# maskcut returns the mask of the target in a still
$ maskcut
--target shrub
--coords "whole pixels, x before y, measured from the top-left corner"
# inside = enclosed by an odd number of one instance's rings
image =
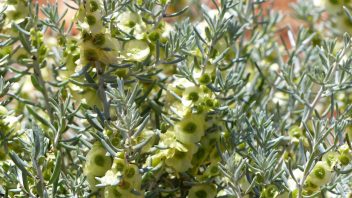
[[[211,1],[209,7],[200,1],[139,0],[73,0],[65,3],[68,11],[75,13],[72,19],[65,18],[65,13],[59,12],[58,4],[40,5],[28,0],[4,0],[0,7],[0,152],[0,193],[5,197],[187,197],[191,198],[240,197],[349,197],[351,190],[351,120],[352,40],[348,33],[352,30],[352,16],[349,10],[352,5],[349,1],[326,1],[300,0],[292,6],[291,19],[303,25],[299,28],[282,25],[283,14],[271,9],[271,3],[260,0],[231,0]]]

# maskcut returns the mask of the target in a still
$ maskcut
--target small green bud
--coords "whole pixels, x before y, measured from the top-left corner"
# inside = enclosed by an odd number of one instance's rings
[[[205,190],[200,190],[196,192],[195,193],[196,197],[198,198],[202,198],[207,197],[207,194]]]
[[[316,167],[313,171],[314,176],[319,179],[323,179],[325,177],[326,171],[324,168],[319,166],[320,167]]]
[[[189,191],[188,197],[191,198],[211,198],[216,197],[216,187],[214,185],[208,184],[199,184],[201,185],[196,185],[192,187]]]

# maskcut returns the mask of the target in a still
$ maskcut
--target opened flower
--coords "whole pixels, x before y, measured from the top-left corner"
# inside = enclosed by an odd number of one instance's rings
[[[194,145],[190,144],[185,146],[187,150],[186,151],[182,151],[175,149],[171,149],[169,152],[169,158],[165,160],[166,165],[167,165],[173,168],[175,171],[180,172],[184,172],[191,168],[192,168],[192,166],[191,162],[194,154],[197,150],[197,149],[196,145]]]
[[[215,185],[211,184],[199,184],[201,185],[196,185],[192,186],[192,187],[189,191],[188,198],[214,198],[216,195],[217,191]]]
[[[176,139],[183,143],[194,143],[199,142],[202,137],[204,136],[205,124],[205,116],[202,114],[188,114],[179,122],[175,125],[175,133]]]
[[[318,161],[320,162],[317,162],[310,174],[309,176],[311,180],[311,183],[316,184],[314,185],[321,186],[327,184],[330,180],[332,176],[332,174],[329,167],[327,163],[322,161]]]
[[[130,40],[132,41],[127,41],[124,45],[124,49],[123,56],[128,60],[132,61],[141,62],[145,60],[149,55],[150,53],[150,49],[147,43],[141,40]]]
[[[86,162],[84,168],[84,173],[87,177],[87,179],[92,189],[93,188],[94,189],[96,184],[96,180],[95,177],[100,177],[104,176],[106,172],[110,169],[112,164],[112,160],[110,156],[107,156],[107,153],[104,148],[100,143],[95,143],[91,149],[88,153],[86,158]]]

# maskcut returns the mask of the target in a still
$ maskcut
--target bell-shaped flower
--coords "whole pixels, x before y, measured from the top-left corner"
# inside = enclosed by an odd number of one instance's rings
[[[128,12],[123,12],[117,17],[116,21],[116,25],[119,29],[125,33],[130,34],[132,34],[135,38],[140,39],[142,39],[143,38],[146,31],[146,26],[141,17],[138,13],[130,12],[126,11]]]
[[[312,183],[316,184],[317,186],[321,186],[326,184],[330,181],[332,176],[332,172],[331,172],[328,164],[324,161],[320,161],[316,163],[316,164],[309,175],[309,176],[311,179]]]
[[[84,168],[84,173],[87,177],[88,182],[93,190],[95,187],[96,181],[95,177],[100,177],[104,176],[107,171],[111,168],[112,162],[112,158],[109,156],[107,156],[107,153],[103,146],[99,143],[95,143],[91,149],[88,153],[86,157],[86,162]]]
[[[215,198],[217,193],[216,186],[213,184],[198,184],[200,185],[195,185],[190,189],[188,194],[188,198]]]
[[[176,139],[180,141],[181,142],[186,144],[199,142],[204,135],[205,127],[205,115],[201,114],[193,114],[189,113],[179,122],[175,124],[175,133]]]
[[[326,153],[325,153],[322,158],[322,161],[326,162],[326,163],[332,172],[334,166],[337,164],[338,160],[338,158],[339,154],[336,152],[330,151]]]
[[[130,40],[125,43],[123,49],[122,57],[126,59],[127,60],[133,61],[140,62],[144,61],[149,55],[150,53],[150,49],[147,43],[147,42],[140,40]]]
[[[182,151],[175,149],[171,149],[169,155],[171,156],[165,160],[165,164],[174,169],[175,171],[180,172],[184,172],[191,168],[192,168],[192,163],[191,165],[192,158],[197,149],[196,145],[192,144],[188,145],[186,145],[187,151]]]

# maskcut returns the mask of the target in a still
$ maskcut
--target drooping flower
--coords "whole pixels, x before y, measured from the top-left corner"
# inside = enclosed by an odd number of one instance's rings
[[[141,17],[138,13],[130,12],[126,11],[128,12],[124,12],[119,15],[116,20],[116,25],[119,30],[125,32],[123,33],[132,34],[135,38],[139,39],[142,39],[144,36],[146,32],[146,26]]]
[[[330,151],[326,153],[325,153],[322,158],[322,161],[325,161],[326,163],[329,167],[332,172],[334,166],[335,166],[338,161],[338,155],[340,155],[336,152]]]
[[[84,173],[87,177],[88,183],[89,183],[91,188],[93,189],[97,188],[95,186],[97,183],[95,177],[100,177],[104,176],[107,171],[111,168],[112,162],[112,158],[109,156],[107,156],[107,153],[103,146],[99,143],[95,143],[91,149],[88,153],[86,157],[86,162],[84,168]]]
[[[326,184],[331,180],[332,174],[330,170],[329,166],[326,162],[322,161],[320,161],[316,163],[316,164],[309,175],[309,176],[311,183],[316,185],[317,186],[321,186]]]
[[[127,60],[133,61],[140,62],[144,61],[149,55],[150,53],[150,49],[148,45],[145,41],[139,40],[132,40],[128,41],[124,44],[122,56]]]
[[[165,159],[165,164],[173,168],[175,171],[180,172],[184,172],[191,168],[192,168],[192,166],[191,162],[194,154],[197,150],[197,149],[196,145],[192,144],[188,145],[185,145],[186,151],[182,151],[175,149],[170,149],[166,160]]]
[[[215,197],[217,192],[216,188],[214,184],[198,184],[200,185],[195,185],[190,189],[188,194],[188,198],[213,198]]]
[[[175,133],[176,139],[183,143],[187,144],[188,143],[194,143],[199,142],[202,137],[204,136],[205,127],[205,118],[204,114],[193,114],[189,113],[179,122],[175,124]]]

